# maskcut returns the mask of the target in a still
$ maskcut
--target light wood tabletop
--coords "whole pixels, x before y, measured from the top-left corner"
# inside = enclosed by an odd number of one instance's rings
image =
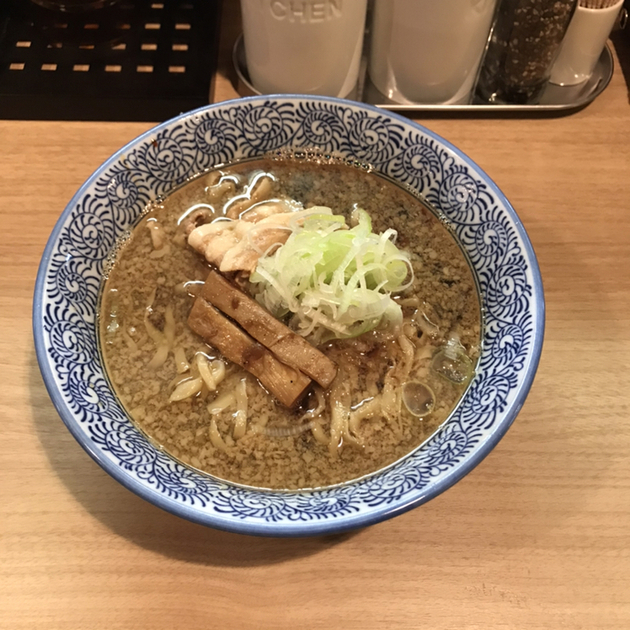
[[[390,628],[627,630],[630,626],[630,193],[630,35],[621,32],[614,40],[615,73],[609,87],[586,109],[559,117],[484,118],[411,116],[459,147],[491,176],[516,209],[532,241],[543,275],[548,322],[541,363],[528,399],[510,431],[474,471],[442,495],[404,515],[351,534],[305,539],[264,539],[215,531],[166,513],[123,488],[90,459],[65,428],[48,397],[36,361],[31,328],[32,295],[39,260],[54,223],[76,190],[105,159],[152,124],[132,123],[0,121],[0,629],[108,630],[197,628],[354,629]],[[220,70],[211,98],[221,100],[236,96],[228,53],[239,22],[232,8],[225,11]]]

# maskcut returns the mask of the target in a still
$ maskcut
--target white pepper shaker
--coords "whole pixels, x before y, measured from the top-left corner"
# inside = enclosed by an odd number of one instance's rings
[[[263,94],[278,93],[300,93],[344,97],[348,96],[357,84],[361,58],[367,4],[367,0],[241,0],[245,53],[248,72],[254,87]]]
[[[625,0],[582,0],[578,5],[570,23],[551,71],[550,82],[561,86],[576,85],[584,82],[590,78],[605,46],[608,38],[623,6]]]
[[[400,103],[454,104],[469,101],[481,58],[486,45],[497,1],[491,0],[375,0],[371,30],[369,72],[371,81],[385,97]]]

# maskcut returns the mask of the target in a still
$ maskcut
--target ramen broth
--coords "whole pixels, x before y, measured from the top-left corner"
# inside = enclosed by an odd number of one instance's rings
[[[465,366],[473,366],[480,352],[480,309],[476,287],[468,262],[450,231],[418,198],[387,179],[350,164],[269,159],[243,162],[197,176],[160,201],[149,206],[135,228],[119,247],[103,289],[100,312],[101,348],[107,371],[117,395],[135,424],[162,450],[188,465],[222,479],[261,488],[288,489],[321,487],[346,481],[380,470],[417,448],[445,421],[465,391],[470,374],[453,379],[439,367],[457,354]],[[315,385],[295,409],[284,408],[248,371],[226,360],[187,326],[188,315],[211,266],[187,244],[186,221],[228,220],[222,216],[231,199],[252,190],[252,180],[266,172],[271,189],[266,196],[299,202],[303,207],[326,206],[348,218],[357,206],[369,213],[375,234],[391,228],[397,231],[396,246],[408,254],[413,270],[412,286],[392,296],[402,306],[403,324],[396,332],[373,330],[355,338],[327,341],[318,348],[338,366],[337,378],[327,390]],[[212,392],[205,381],[192,395],[174,401],[173,393],[199,377],[199,360],[218,373],[220,382]],[[435,398],[425,412],[409,411],[401,392],[405,385]],[[345,413],[346,431],[331,447],[331,407]],[[241,273],[229,278],[246,291],[252,288]]]

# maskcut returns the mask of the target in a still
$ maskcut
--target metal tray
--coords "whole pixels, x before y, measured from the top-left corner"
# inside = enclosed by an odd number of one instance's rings
[[[367,64],[363,60],[361,76],[355,93],[349,97],[387,110],[449,115],[455,113],[484,115],[505,114],[512,113],[522,115],[546,113],[551,114],[567,114],[582,108],[592,102],[607,86],[612,76],[614,67],[612,55],[607,45],[603,51],[590,79],[584,83],[574,86],[561,86],[548,83],[544,90],[538,103],[529,105],[515,104],[491,104],[480,102],[452,105],[403,104],[392,101],[379,92],[370,80],[365,69]],[[238,80],[237,90],[241,96],[261,94],[251,84],[246,64],[243,38],[241,34],[235,42],[232,58]]]

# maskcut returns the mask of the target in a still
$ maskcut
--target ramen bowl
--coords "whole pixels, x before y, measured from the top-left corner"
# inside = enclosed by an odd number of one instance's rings
[[[363,104],[331,98],[286,95],[245,98],[204,107],[161,124],[128,144],[99,167],[73,197],[55,226],[42,258],[35,289],[33,319],[36,352],[43,378],[56,409],[73,436],[107,473],[144,499],[176,515],[215,528],[252,535],[299,536],[326,534],[359,528],[396,516],[433,498],[470,472],[501,439],[522,407],[533,380],[541,350],[544,324],[544,302],[538,265],[528,237],[513,208],[491,179],[467,156],[439,136],[401,116]],[[97,316],[103,273],[119,238],[132,228],[147,204],[197,173],[218,165],[286,150],[293,152],[316,151],[370,167],[421,195],[449,225],[469,259],[479,291],[483,317],[481,353],[474,377],[461,401],[439,430],[410,454],[379,472],[336,486],[304,491],[270,491],[229,483],[188,467],[155,446],[130,420],[111,387],[99,352]]]

